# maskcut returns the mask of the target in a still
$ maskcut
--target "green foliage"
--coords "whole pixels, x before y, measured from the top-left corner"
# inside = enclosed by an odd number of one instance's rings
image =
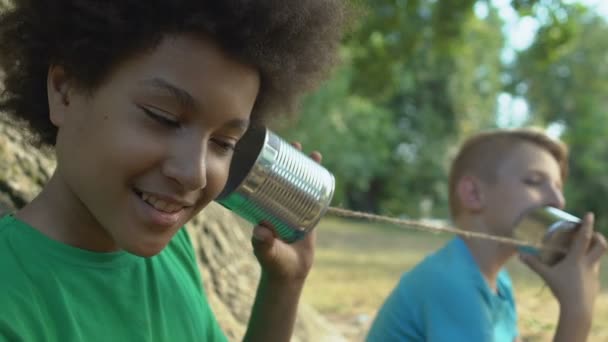
[[[289,139],[302,141],[306,149],[317,149],[323,152],[325,165],[336,175],[337,185],[334,205],[394,215],[447,217],[447,167],[461,139],[482,129],[496,127],[497,95],[506,92],[526,99],[530,107],[530,124],[545,126],[560,122],[566,129],[563,137],[572,148],[571,177],[566,187],[569,208],[579,215],[585,210],[595,210],[601,217],[608,213],[602,208],[602,199],[608,197],[608,176],[604,175],[608,158],[608,145],[599,143],[598,138],[608,135],[607,115],[604,109],[608,103],[608,46],[606,22],[581,5],[565,4],[556,0],[515,0],[510,3],[522,15],[537,19],[540,25],[536,38],[530,48],[520,52],[514,62],[505,66],[500,60],[505,43],[501,20],[491,1],[375,0],[357,0],[365,9],[365,14],[343,44],[343,66],[325,86],[305,101],[299,121],[279,132]],[[487,15],[478,18],[473,11],[475,5],[488,7]]]
[[[362,210],[416,216],[420,214],[420,203],[430,201],[436,210],[427,214],[447,215],[446,168],[449,149],[462,132],[471,132],[492,123],[495,110],[495,95],[501,88],[499,51],[503,41],[500,29],[500,21],[493,11],[484,21],[474,16],[472,8],[474,1],[458,1],[444,2],[383,0],[370,2],[365,17],[344,44],[344,66],[322,89],[307,100],[299,120],[291,129],[281,131],[289,138],[302,141],[307,147],[324,151],[324,164],[337,175],[336,204]]]
[[[369,192],[371,179],[384,176],[386,172],[385,166],[391,156],[390,143],[395,140],[397,133],[392,125],[389,114],[384,108],[376,106],[368,99],[359,96],[349,95],[349,87],[352,71],[350,67],[346,67],[337,74],[335,78],[318,92],[307,99],[299,120],[292,130],[285,130],[283,134],[293,140],[301,141],[304,146],[322,151],[324,155],[323,164],[337,176],[336,193],[333,201],[341,206],[350,203],[346,194],[359,193]]]

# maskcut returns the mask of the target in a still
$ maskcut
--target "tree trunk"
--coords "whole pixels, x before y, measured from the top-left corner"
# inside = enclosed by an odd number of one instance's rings
[[[260,273],[259,267],[253,254],[250,242],[251,225],[245,222],[214,202],[196,217],[187,227],[195,249],[208,300],[229,340],[240,340],[244,334]],[[32,199],[42,188],[55,166],[51,151],[39,151],[29,145],[23,129],[8,120],[4,115],[0,114],[0,215],[16,210]],[[343,341],[343,337],[321,316],[306,304],[301,303],[293,341]]]

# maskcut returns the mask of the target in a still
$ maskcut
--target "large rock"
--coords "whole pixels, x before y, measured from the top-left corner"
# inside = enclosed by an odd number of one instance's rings
[[[55,164],[53,160],[48,157],[49,151],[45,153],[33,148],[30,148],[23,130],[19,128],[7,119],[5,115],[0,114],[0,210],[12,210],[23,205],[33,198],[41,189],[48,178]]]
[[[243,221],[219,205],[213,203],[194,219],[188,226],[209,300],[218,320],[231,341],[240,339],[244,334],[260,273],[258,264],[253,255],[250,240],[251,225]],[[0,113],[0,214],[14,211],[32,199],[42,188],[45,182],[50,176],[55,164],[49,151],[39,151],[28,144],[24,131]],[[321,316],[305,303],[300,308],[293,341],[343,341],[343,337]]]

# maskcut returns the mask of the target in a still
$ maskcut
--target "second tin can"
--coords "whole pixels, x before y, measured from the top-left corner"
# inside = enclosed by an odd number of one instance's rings
[[[537,254],[544,263],[552,265],[560,261],[565,255],[564,251],[568,250],[578,227],[580,226],[581,219],[562,210],[552,207],[541,207],[531,209],[524,213],[518,221],[513,233],[515,238],[533,243],[542,245],[544,248],[540,250],[533,247],[522,247],[521,249],[525,252]]]

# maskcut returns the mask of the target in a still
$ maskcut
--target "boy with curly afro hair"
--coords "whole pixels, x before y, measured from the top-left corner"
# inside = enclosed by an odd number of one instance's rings
[[[70,0],[36,1],[16,0],[2,8],[0,19],[0,65],[4,85],[0,109],[29,127],[39,146],[53,147],[58,166],[40,194],[18,212],[0,218],[0,268],[6,276],[0,283],[0,339],[31,341],[226,341],[206,301],[191,244],[183,225],[219,195],[226,182],[235,145],[247,129],[281,113],[292,113],[299,97],[324,78],[335,60],[346,18],[347,7],[342,0],[264,0],[260,1],[150,0]],[[291,245],[275,238],[271,228],[256,225],[253,232],[254,251],[263,269],[245,340],[264,341],[289,341],[302,288],[313,260],[314,233]],[[310,156],[319,162],[321,157],[316,151]]]

